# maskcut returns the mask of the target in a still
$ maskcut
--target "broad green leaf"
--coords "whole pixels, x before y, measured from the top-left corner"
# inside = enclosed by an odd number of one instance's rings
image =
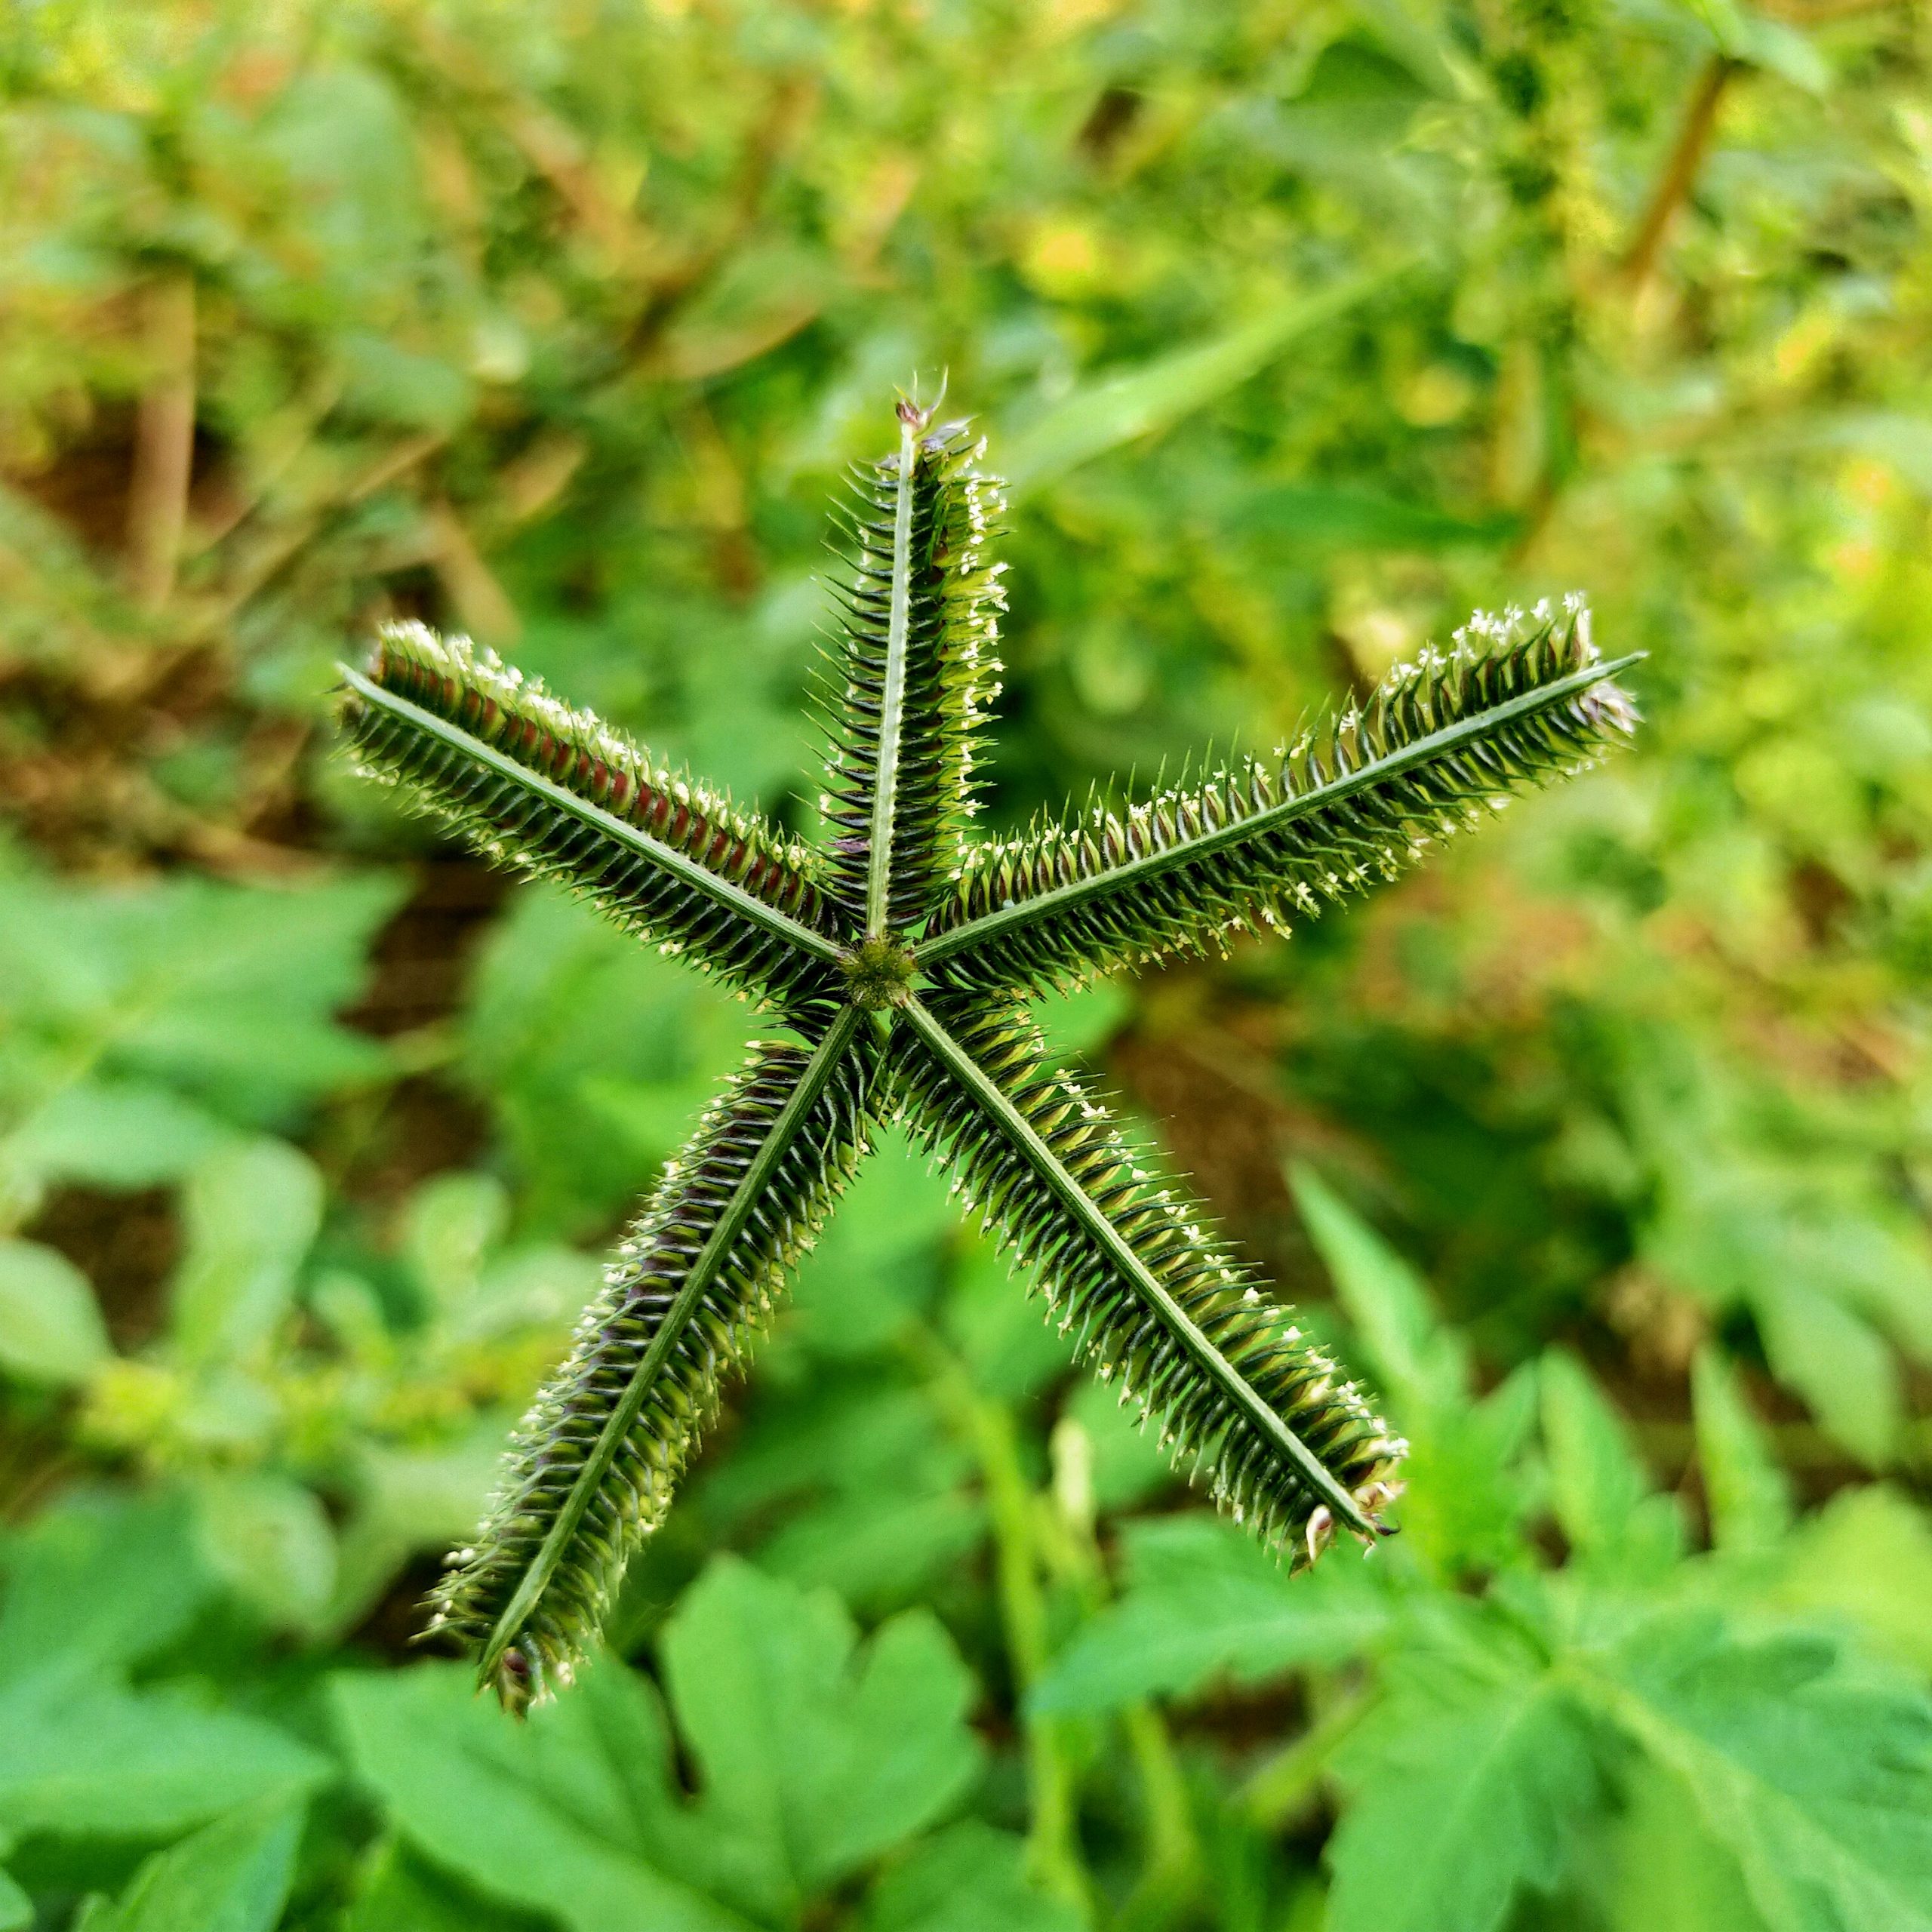
[[[179,1832],[244,1804],[277,1796],[288,1799],[321,1781],[328,1767],[312,1752],[260,1720],[196,1703],[178,1691],[131,1693],[106,1684],[46,1679],[11,1687],[0,1696],[0,1832],[20,1835],[44,1831],[68,1836],[161,1837]]]
[[[1692,1366],[1697,1452],[1715,1545],[1727,1552],[1758,1552],[1777,1543],[1789,1528],[1792,1515],[1789,1485],[1775,1459],[1764,1429],[1749,1407],[1731,1367],[1715,1349],[1701,1349]]]
[[[172,1337],[186,1359],[195,1364],[248,1360],[265,1348],[293,1304],[298,1271],[320,1227],[325,1192],[321,1177],[307,1157],[284,1142],[260,1139],[217,1153],[199,1167],[189,1180],[183,1202],[186,1251],[173,1288]]]
[[[1441,1325],[1431,1306],[1426,1288],[1406,1261],[1361,1220],[1307,1166],[1297,1163],[1288,1177],[1302,1218],[1334,1282],[1338,1298],[1352,1321],[1398,1418],[1402,1423],[1457,1400],[1463,1393],[1468,1367],[1456,1337]]]
[[[34,1918],[34,1908],[30,1897],[8,1874],[0,1869],[0,1932],[21,1932],[21,1929],[31,1926]]]
[[[1444,1580],[1506,1569],[1527,1560],[1524,1524],[1536,1504],[1536,1491],[1526,1466],[1536,1425],[1540,1383],[1535,1363],[1525,1363],[1479,1402],[1454,1401],[1416,1421],[1404,1470],[1407,1489],[1398,1507],[1405,1556],[1412,1554],[1428,1572]]]
[[[88,887],[17,875],[5,881],[0,928],[0,1010],[26,1040],[60,1041],[64,1052],[83,1050],[95,1078],[179,1089],[222,1114],[256,1125],[277,1124],[294,1106],[344,1081],[380,1072],[384,1055],[374,1041],[340,1026],[331,1016],[354,995],[369,937],[397,900],[398,882],[371,873],[295,889],[245,889],[183,878],[140,887]]]
[[[1789,1546],[1772,1591],[1780,1603],[1799,1612],[1850,1623],[1876,1652],[1926,1674],[1932,1671],[1932,1522],[1924,1507],[1898,1488],[1878,1484],[1840,1491],[1820,1512],[1805,1521]]]
[[[474,1172],[438,1176],[420,1189],[410,1203],[403,1244],[416,1276],[434,1304],[447,1310],[474,1291],[488,1255],[500,1241],[508,1225],[511,1206],[505,1189],[495,1177]]]
[[[1844,1663],[1829,1641],[1807,1636],[1740,1638],[1712,1615],[1654,1619],[1603,1660],[1595,1696],[1604,1709],[1660,1764],[1678,1776],[1706,1827],[1737,1860],[1752,1900],[1772,1932],[1922,1932],[1932,1925],[1932,1697],[1903,1680]]]
[[[1761,67],[1810,94],[1822,96],[1830,91],[1833,78],[1831,69],[1812,42],[1795,27],[1735,0],[1694,0],[1694,11],[1705,20],[1722,53],[1732,60]]]
[[[0,1150],[0,1161],[38,1186],[57,1182],[84,1182],[113,1188],[140,1188],[177,1179],[211,1151],[226,1131],[210,1113],[164,1088],[128,1081],[87,1080],[57,1091],[23,1121]]]
[[[45,1674],[91,1674],[143,1663],[172,1644],[200,1611],[212,1593],[213,1581],[195,1552],[187,1509],[177,1498],[155,1500],[83,1491],[71,1495],[8,1540],[5,1549],[6,1590],[0,1608],[0,1667],[9,1682]]]
[[[867,1903],[863,1932],[1078,1932],[1084,1921],[1070,1904],[1044,1895],[1028,1883],[1024,1870],[1026,1850],[1023,1840],[974,1820],[963,1822],[919,1844],[883,1874]]]
[[[545,1921],[507,1908],[497,1908],[410,1850],[405,1842],[392,1839],[379,1850],[343,1922],[341,1932],[532,1932]]]
[[[1338,1551],[1311,1571],[1291,1578],[1239,1530],[1210,1517],[1184,1515],[1134,1524],[1128,1532],[1128,1580],[1121,1598],[1079,1631],[1032,1689],[1029,1706],[1041,1713],[1117,1709],[1151,1694],[1190,1694],[1223,1678],[1247,1683],[1265,1681],[1300,1666],[1331,1663],[1373,1652],[1389,1632],[1394,1605],[1347,1551]]]
[[[1588,1722],[1559,1679],[1533,1657],[1515,1655],[1500,1644],[1455,1660],[1423,1651],[1395,1669],[1381,1706],[1342,1748],[1337,1767],[1351,1798],[1327,1853],[1334,1876],[1327,1923],[1331,1932],[1492,1932],[1525,1889],[1550,1890],[1563,1875],[1579,1826],[1600,1803],[1600,1783]]]
[[[772,1850],[781,1884],[803,1900],[943,1815],[977,1777],[980,1749],[964,1720],[974,1696],[971,1680],[940,1625],[924,1611],[891,1620],[860,1651],[849,1617],[829,1594],[804,1595],[731,1558],[718,1558],[681,1601],[662,1639],[669,1690],[699,1768],[707,1817]]]
[[[861,1610],[901,1607],[931,1589],[948,1567],[982,1543],[986,1516],[981,1500],[960,1485],[902,1492],[857,1491],[820,1502],[785,1524],[757,1550],[759,1564],[771,1574],[807,1589],[829,1589]]]
[[[1795,1278],[1765,1284],[1753,1303],[1767,1355],[1777,1376],[1803,1398],[1826,1431],[1869,1466],[1884,1465],[1896,1453],[1903,1411],[1899,1368],[1890,1345],[1863,1315]]]
[[[956,1229],[960,1220],[943,1177],[931,1172],[928,1161],[897,1130],[886,1134],[799,1270],[793,1291],[793,1337],[814,1353],[837,1359],[874,1355],[894,1348],[909,1315],[928,1300],[938,1281],[939,1243]]]
[[[1705,1826],[1694,1800],[1676,1777],[1646,1761],[1640,1761],[1620,1779],[1620,1809],[1610,1830],[1607,1871],[1601,1886],[1611,1932],[1763,1932],[1763,1922],[1752,1906],[1735,1860]]]
[[[1155,1429],[1143,1427],[1121,1406],[1117,1391],[1094,1380],[1084,1380],[1072,1389],[1063,1413],[1085,1432],[1091,1454],[1091,1485],[1095,1503],[1103,1512],[1132,1508],[1177,1486],[1172,1466]]]
[[[50,1247],[26,1241],[0,1240],[0,1371],[26,1380],[60,1384],[82,1381],[112,1351],[91,1284],[65,1256]]]
[[[144,1863],[118,1904],[92,1912],[85,1921],[86,1932],[273,1932],[288,1891],[303,1820],[300,1809],[277,1804],[243,1810],[211,1823]]]
[[[334,1591],[337,1568],[336,1539],[327,1515],[313,1492],[286,1478],[259,1472],[212,1475],[203,1479],[194,1492],[199,1546],[209,1567],[234,1593],[276,1627],[300,1632],[315,1629]]]
[[[955,1262],[942,1315],[949,1336],[968,1366],[975,1387],[1001,1400],[1020,1401],[1065,1374],[1064,1342],[1054,1334],[1041,1304],[1026,1292],[1026,1283],[989,1240],[971,1240]]]
[[[1468,1399],[1469,1360],[1459,1337],[1436,1317],[1425,1285],[1406,1261],[1305,1165],[1296,1164],[1288,1175],[1298,1208],[1398,1424],[1408,1434],[1411,1447],[1404,1472],[1407,1489],[1398,1506],[1406,1546],[1442,1577],[1500,1567],[1521,1556],[1519,1523],[1528,1505],[1518,1460],[1525,1442],[1535,1394],[1527,1377],[1512,1378],[1478,1404]]]
[[[653,1167],[680,1146],[718,1076],[740,1057],[749,1029],[744,1010],[706,983],[647,952],[565,894],[525,890],[491,930],[478,960],[474,993],[460,1028],[459,1072],[487,1099],[500,1124],[521,1189],[519,1226],[571,1237],[630,1205]]]
[[[1568,1355],[1552,1352],[1541,1364],[1542,1421],[1554,1513],[1567,1540],[1580,1555],[1635,1582],[1666,1568],[1682,1552],[1683,1521],[1672,1499],[1655,1494],[1649,1477],[1627,1440],[1622,1421],[1582,1365]]]
[[[755,1921],[789,1924],[804,1903],[944,1814],[977,1771],[979,1749],[964,1721],[971,1684],[944,1634],[924,1615],[896,1619],[863,1647],[838,1605],[721,1559],[682,1599],[663,1641],[671,1694],[701,1786],[694,1803],[677,1795],[669,1728],[650,1684],[615,1664],[599,1665],[563,1697],[520,1724],[473,1698],[464,1673],[437,1666],[339,1680],[337,1696],[345,1735],[361,1777],[383,1801],[393,1824],[423,1852],[498,1898],[559,1918],[577,1932],[626,1932],[638,1924],[715,1932]]]
[[[1133,1008],[1132,995],[1118,980],[1102,979],[1041,1000],[1034,1008],[1034,1016],[1047,1041],[1049,1051],[1056,1059],[1072,1059],[1092,1053],[1119,1030]]]
[[[650,1686],[614,1665],[590,1670],[568,1696],[520,1722],[477,1699],[467,1669],[441,1665],[339,1678],[335,1691],[343,1736],[359,1776],[382,1801],[392,1824],[429,1857],[499,1899],[552,1916],[576,1932],[628,1932],[641,1925],[668,1932],[740,1932],[747,1921],[705,1889],[731,1868],[730,1847],[717,1845],[683,1815],[671,1794],[670,1738]]]
[[[1078,389],[1004,439],[1002,466],[1015,500],[1109,451],[1164,429],[1244,383],[1280,355],[1299,337],[1330,324],[1387,285],[1392,276],[1382,272],[1359,275],[1313,293],[1284,297],[1258,315],[1211,342],[1174,351]]]

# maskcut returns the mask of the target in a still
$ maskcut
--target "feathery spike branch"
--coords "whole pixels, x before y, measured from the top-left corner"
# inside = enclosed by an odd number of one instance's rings
[[[518,1431],[489,1519],[437,1592],[435,1621],[481,1645],[479,1672],[517,1708],[568,1679],[605,1619],[632,1550],[663,1519],[675,1484],[718,1404],[724,1374],[744,1357],[801,1251],[808,1245],[857,1166],[869,1134],[878,1057],[859,1008],[845,1008],[810,1055],[789,1044],[764,1044],[709,1110],[686,1151],[667,1170],[579,1327],[575,1346]]]
[[[1586,764],[1634,729],[1636,714],[1613,676],[1635,659],[1600,663],[1590,642],[1586,611],[1577,601],[1559,622],[1547,611],[1474,620],[1446,656],[1432,653],[1392,674],[1362,710],[1348,709],[1322,734],[1305,733],[1272,767],[1257,761],[1166,790],[1121,816],[1069,817],[1020,841],[977,851],[918,948],[922,965],[949,985],[1048,988],[1166,953],[1221,950],[1235,931],[1289,925],[1414,863],[1431,842],[1469,828],[1515,791]]]
[[[828,912],[808,854],[721,795],[654,764],[645,752],[588,712],[574,711],[464,638],[440,639],[418,624],[385,628],[367,675],[343,666],[343,725],[368,776],[408,783],[414,801],[444,819],[487,856],[565,884],[638,936],[658,942],[734,985],[781,1002],[821,994],[841,948],[825,929]]]

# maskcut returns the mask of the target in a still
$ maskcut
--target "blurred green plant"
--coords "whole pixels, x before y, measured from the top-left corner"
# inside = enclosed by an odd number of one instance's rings
[[[1876,1735],[1921,1815],[1909,1715],[1928,1678],[1925,989],[1932,966],[1932,348],[1923,12],[1893,0],[844,6],[55,0],[0,14],[0,1561],[10,1761],[0,1917],[64,1932],[85,1908],[165,1929],[221,1924],[435,1932],[564,1924],[568,1905],[452,1860],[354,1767],[337,1675],[405,1693],[432,1552],[475,1518],[498,1441],[566,1346],[638,1182],[743,1050],[746,1016],[563,898],[508,893],[323,755],[344,641],[412,618],[467,632],[815,844],[815,802],[790,791],[822,509],[844,465],[872,454],[875,399],[909,368],[983,408],[999,448],[1026,459],[989,829],[1123,771],[1291,737],[1305,712],[1358,698],[1474,605],[1589,584],[1605,635],[1651,654],[1632,755],[1292,943],[1100,983],[1037,1014],[1057,1052],[1156,1120],[1199,1192],[1296,1303],[1310,1334],[1374,1364],[1416,1447],[1404,1536],[1288,1586],[1234,1539],[1194,1524],[1106,1390],[1069,1386],[1053,1337],[889,1135],[802,1269],[747,1391],[634,1567],[611,1627],[623,1668],[666,1682],[662,1632],[720,1551],[871,1628],[935,1614],[975,1685],[980,1777],[794,1915],[813,1925],[1307,1931],[1405,1875],[1396,1845],[1437,1822],[1444,1738],[1511,1711],[1550,1752],[1495,1761],[1506,1827],[1420,1839],[1466,1920],[1501,1932],[1924,1923],[1909,1835],[1873,1820]],[[1172,1688],[1126,1677],[1079,1708],[1063,1675],[1153,1578],[1160,1539],[1253,1610],[1251,1664],[1212,1663],[1217,1615],[1146,1625]],[[518,1738],[484,1727],[534,1834],[587,1792],[597,1870],[658,1871],[580,1732],[531,1780]],[[1415,1329],[1336,1305],[1337,1220],[1282,1178],[1317,1170],[1430,1285]],[[715,1814],[700,1725],[672,1698],[673,1770],[637,1816]],[[1285,1654],[1324,1603],[1346,1616],[1324,1662]],[[1411,1401],[1389,1358],[1403,1333],[1441,1399]],[[1626,1454],[1598,1460],[1580,1371]]]

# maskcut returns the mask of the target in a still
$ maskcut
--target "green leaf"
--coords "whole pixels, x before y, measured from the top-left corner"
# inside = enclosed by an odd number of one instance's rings
[[[475,1291],[487,1257],[503,1238],[510,1215],[509,1198],[500,1180],[477,1172],[437,1176],[420,1189],[411,1201],[405,1227],[403,1247],[417,1278],[434,1304],[447,1309]]]
[[[1922,1932],[1932,1925],[1932,1698],[1903,1681],[1844,1663],[1829,1641],[1803,1635],[1740,1639],[1715,1617],[1697,1614],[1654,1619],[1604,1660],[1597,1700],[1634,1740],[1679,1778],[1707,1829],[1736,1858],[1753,1902],[1772,1932]]]
[[[66,1501],[14,1540],[8,1553],[9,1584],[0,1618],[0,1838],[44,1831],[72,1836],[165,1837],[260,1798],[291,1798],[318,1781],[327,1767],[314,1755],[263,1721],[197,1703],[180,1689],[131,1693],[116,1681],[120,1671],[154,1658],[179,1637],[210,1596],[211,1580],[196,1559],[183,1509],[177,1503],[80,1497]]]
[[[1245,494],[1227,524],[1231,531],[1300,550],[1437,551],[1466,546],[1493,549],[1508,543],[1522,528],[1521,517],[1506,512],[1473,518],[1370,489],[1338,483],[1300,483],[1266,486]]]
[[[211,1475],[198,1484],[195,1494],[199,1546],[212,1572],[275,1627],[300,1633],[317,1629],[334,1591],[337,1572],[336,1540],[326,1512],[312,1491],[284,1477],[259,1472]]]
[[[65,1257],[51,1247],[20,1240],[0,1240],[0,1367],[24,1380],[64,1385],[83,1380],[112,1352],[91,1283]]]
[[[178,1498],[152,1499],[82,1492],[72,1494],[8,1540],[6,1552],[7,1589],[0,1611],[0,1655],[9,1681],[45,1673],[91,1675],[143,1663],[174,1643],[212,1595],[213,1582],[195,1551],[186,1509]]]
[[[1331,1932],[1492,1932],[1526,1888],[1551,1889],[1563,1874],[1579,1825],[1600,1802],[1600,1783],[1588,1724],[1561,1682],[1537,1661],[1497,1643],[1453,1657],[1425,1652],[1395,1665],[1383,1703],[1342,1747],[1337,1767],[1352,1796],[1327,1854],[1334,1878],[1326,1921]]]
[[[1697,1449],[1715,1545],[1724,1551],[1746,1553],[1767,1549],[1779,1542],[1791,1525],[1792,1508],[1789,1483],[1774,1457],[1766,1431],[1749,1407],[1732,1367],[1715,1349],[1701,1348],[1692,1365]]]
[[[142,1188],[177,1179],[211,1151],[225,1131],[210,1112],[162,1088],[129,1081],[86,1080],[57,1091],[25,1119],[5,1143],[4,1162],[38,1187],[51,1183],[79,1182],[119,1189]]]
[[[801,1905],[944,1814],[977,1773],[979,1749],[964,1721],[972,1683],[940,1627],[923,1613],[893,1620],[863,1648],[838,1606],[721,1558],[682,1600],[664,1636],[666,1678],[701,1786],[695,1802],[677,1796],[669,1729],[650,1684],[610,1662],[587,1670],[571,1697],[538,1707],[523,1724],[470,1696],[460,1672],[441,1666],[339,1679],[336,1694],[344,1733],[360,1775],[384,1802],[392,1823],[426,1854],[500,1898],[558,1917],[577,1932],[627,1932],[635,1926],[718,1932],[746,1922],[793,1923]]]
[[[522,1723],[474,1694],[471,1674],[458,1666],[428,1666],[399,1672],[340,1678],[335,1694],[343,1734],[360,1777],[381,1800],[393,1825],[428,1855],[500,1899],[553,1916],[576,1932],[628,1932],[641,1925],[667,1932],[741,1932],[746,1921],[705,1888],[734,1864],[730,1853],[682,1816],[671,1794],[670,1737],[654,1692],[641,1680],[614,1665],[586,1671],[572,1697],[537,1709]]]
[[[1543,1429],[1549,1467],[1552,1503],[1558,1522],[1577,1554],[1633,1582],[1658,1574],[1681,1555],[1684,1539],[1683,1520],[1673,1499],[1654,1494],[1650,1478],[1629,1443],[1622,1421],[1583,1367],[1568,1355],[1554,1352],[1543,1358],[1540,1374]]]
[[[343,1922],[341,1932],[534,1932],[544,1921],[494,1904],[411,1851],[406,1842],[392,1839],[380,1849]]]
[[[980,1752],[964,1721],[974,1687],[942,1629],[928,1613],[909,1613],[883,1625],[861,1655],[850,1619],[829,1594],[805,1595],[731,1558],[719,1558],[681,1602],[663,1636],[664,1660],[670,1693],[700,1769],[707,1815],[734,1832],[773,1847],[787,1892],[805,1900],[944,1814],[977,1777]]]
[[[90,1914],[85,1932],[273,1932],[288,1894],[303,1822],[300,1809],[276,1804],[251,1807],[217,1821],[145,1862],[118,1904]]]
[[[900,1607],[933,1590],[950,1566],[983,1543],[987,1517],[983,1501],[955,1481],[922,1490],[908,1481],[905,1491],[882,1478],[872,1486],[822,1501],[788,1521],[758,1548],[758,1564],[774,1575],[808,1589],[828,1588],[864,1611]]]
[[[172,1291],[172,1337],[186,1361],[202,1365],[246,1361],[264,1351],[294,1303],[297,1274],[320,1228],[324,1201],[324,1182],[311,1160],[285,1142],[260,1139],[218,1152],[199,1166],[188,1182],[183,1202],[186,1251]]]
[[[1777,1376],[1803,1398],[1823,1429],[1869,1466],[1883,1466],[1896,1454],[1904,1413],[1900,1370],[1890,1343],[1862,1314],[1794,1277],[1762,1284],[1752,1300],[1767,1356]]]
[[[1291,1184],[1305,1225],[1334,1283],[1335,1289],[1400,1421],[1456,1401],[1464,1392],[1468,1364],[1457,1340],[1436,1318],[1424,1284],[1405,1260],[1352,1211],[1306,1165],[1297,1162],[1289,1172]]]
[[[1875,1653],[1932,1675],[1932,1623],[1926,1609],[1932,1601],[1932,1521],[1923,1507],[1902,1491],[1884,1484],[1841,1491],[1816,1514],[1807,1518],[1784,1554],[1784,1560],[1772,1589],[1777,1601],[1797,1612],[1851,1624]]]
[[[275,1125],[298,1104],[343,1082],[381,1072],[385,1057],[372,1040],[337,1025],[332,1014],[351,1000],[362,974],[368,938],[396,902],[398,882],[367,873],[358,878],[291,889],[247,890],[187,878],[136,888],[86,888],[16,875],[0,884],[0,1010],[27,1040],[58,1041],[66,1053],[78,1048],[97,1063],[94,1078],[180,1089],[217,1112],[253,1125]]]
[[[20,1932],[32,1925],[35,1915],[32,1899],[5,1870],[0,1870],[0,1932]]]
[[[1538,1408],[1539,1380],[1534,1362],[1524,1364],[1480,1402],[1452,1404],[1415,1424],[1404,1471],[1407,1485],[1398,1509],[1405,1555],[1412,1554],[1429,1572],[1447,1581],[1509,1568],[1527,1558],[1525,1524],[1537,1503],[1530,1454]]]
[[[864,1932],[1079,1932],[1085,1921],[1069,1903],[1044,1896],[1026,1881],[1024,1841],[974,1820],[961,1823],[921,1844],[882,1875],[868,1901],[863,1921]]]
[[[1601,1884],[1611,1932],[1762,1932],[1763,1922],[1753,1907],[1736,1861],[1704,1827],[1694,1799],[1678,1777],[1644,1760],[1620,1778],[1620,1810],[1611,1828],[1607,1869]]]
[[[462,1023],[460,1069],[466,1082],[489,1100],[519,1183],[520,1225],[569,1235],[606,1222],[635,1197],[641,1179],[683,1142],[717,1079],[743,1056],[749,1027],[745,1011],[709,983],[648,952],[563,894],[525,889],[490,932],[478,960],[475,991]]]
[[[1191,1694],[1226,1678],[1240,1684],[1264,1681],[1300,1666],[1335,1663],[1376,1651],[1390,1630],[1395,1607],[1356,1560],[1334,1559],[1305,1574],[1289,1578],[1250,1539],[1211,1518],[1188,1515],[1131,1524],[1127,1532],[1128,1579],[1121,1597],[1081,1629],[1032,1690],[1029,1707],[1041,1713],[1117,1710],[1149,1694]]]
[[[1764,69],[1811,94],[1822,97],[1830,91],[1833,78],[1831,68],[1810,39],[1796,28],[1734,0],[1694,0],[1694,9],[1709,27],[1719,48],[1730,59]]]
[[[287,1799],[321,1781],[328,1767],[313,1754],[259,1719],[199,1706],[178,1692],[134,1694],[109,1684],[54,1679],[10,1687],[0,1697],[0,1830],[20,1835],[43,1831],[70,1836],[161,1837],[177,1833],[242,1804],[278,1795]]]
[[[1242,383],[1284,352],[1294,341],[1349,311],[1389,283],[1395,277],[1386,271],[1358,276],[1309,294],[1287,295],[1214,340],[1184,348],[1102,379],[1039,413],[1006,438],[1004,465],[1014,498],[1050,484],[1097,456],[1163,429]]]

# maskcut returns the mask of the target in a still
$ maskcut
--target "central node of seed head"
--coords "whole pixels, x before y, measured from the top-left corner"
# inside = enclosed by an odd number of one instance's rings
[[[839,963],[854,1002],[869,1011],[882,1011],[906,1001],[916,966],[912,953],[885,937],[875,936],[864,939],[842,956]]]

